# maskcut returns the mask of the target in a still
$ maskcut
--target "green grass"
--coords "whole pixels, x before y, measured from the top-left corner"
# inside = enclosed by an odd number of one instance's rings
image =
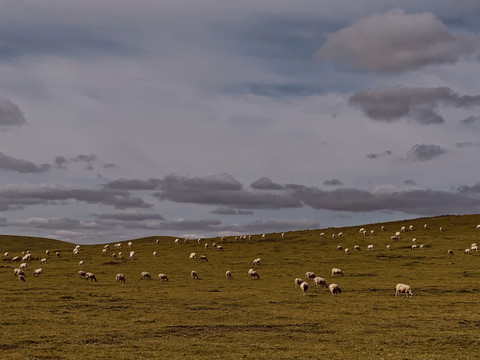
[[[411,220],[363,226],[368,230],[375,229],[376,236],[365,236],[357,232],[361,226],[288,232],[283,240],[279,234],[271,234],[263,241],[258,234],[251,240],[242,241],[229,237],[223,242],[217,238],[202,241],[221,243],[225,251],[206,249],[195,240],[175,245],[174,238],[160,237],[160,244],[155,244],[155,237],[132,240],[137,259],[126,260],[129,250],[124,240],[121,260],[112,260],[112,244],[107,256],[102,253],[103,245],[83,245],[77,258],[72,255],[74,244],[47,239],[0,235],[0,252],[8,251],[10,258],[29,249],[34,257],[28,263],[26,283],[22,283],[13,276],[13,269],[20,264],[0,260],[0,302],[2,313],[0,320],[0,359],[7,359],[367,359],[476,359],[478,355],[480,320],[480,254],[466,255],[462,251],[475,242],[480,243],[480,232],[474,229],[480,222],[480,215],[464,215]],[[294,277],[304,277],[307,270],[338,284],[345,292],[335,298],[325,289],[311,286],[306,296],[293,286]],[[395,283],[408,283],[415,294],[413,298],[394,298]],[[263,258],[263,265],[257,268],[261,280],[249,280],[246,274],[256,256]],[[85,261],[82,270],[95,272],[98,282],[88,282],[77,277],[79,259]],[[399,242],[391,242],[389,237],[403,225],[413,225],[416,231],[403,233]],[[207,255],[209,261],[204,263],[188,260],[191,252]],[[342,268],[345,277],[332,278],[329,273],[333,267]],[[423,250],[410,250],[412,237],[427,247]],[[38,267],[44,268],[44,277],[33,278],[30,274]],[[127,281],[124,285],[115,282],[116,273],[124,273]],[[170,281],[162,283],[155,279],[159,273],[166,273]],[[149,271],[154,280],[140,280],[141,271]],[[38,264],[47,249],[51,250],[47,264]],[[351,248],[351,256],[336,249],[337,245]],[[198,272],[200,280],[190,279],[191,269]],[[225,279],[225,270],[232,270],[234,280]],[[332,239],[331,234],[344,232],[344,238]],[[374,252],[365,251],[368,244],[375,244]],[[362,251],[352,251],[355,244],[361,245]],[[447,249],[454,249],[454,257],[447,255]],[[429,223],[430,230],[423,230],[423,223]],[[380,232],[380,225],[386,225],[387,232]],[[61,259],[54,256],[54,251],[61,251]],[[393,250],[385,251],[386,244],[391,244]],[[155,259],[151,253],[156,250],[159,255]],[[441,225],[446,232],[438,232]]]

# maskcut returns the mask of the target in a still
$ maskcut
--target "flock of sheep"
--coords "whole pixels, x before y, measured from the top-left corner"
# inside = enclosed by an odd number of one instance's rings
[[[328,288],[333,296],[337,296],[342,293],[342,289],[335,283],[327,284],[326,278],[316,276],[314,272],[305,272],[305,281],[298,277],[294,279],[295,288],[299,288],[305,296],[309,288],[308,281],[313,281],[314,286]],[[32,255],[30,251],[26,251],[20,256],[15,256],[10,259],[8,251],[4,253],[4,260],[9,260],[13,262],[21,261],[20,267],[14,269],[14,274],[19,281],[26,282],[26,277],[27,261],[32,261]],[[260,276],[254,268],[262,265],[262,258],[256,258],[251,262],[252,268],[248,269],[247,276],[250,279],[260,280]],[[408,297],[412,297],[413,293],[410,286],[406,284],[398,283],[395,288],[395,298],[404,293]],[[415,231],[413,226],[406,227],[402,226],[400,230],[390,237],[390,241],[398,241],[402,235],[408,231]],[[77,272],[79,278],[96,282],[97,279],[94,273],[81,270]],[[208,262],[208,258],[204,255],[197,256],[197,253],[192,252],[189,257],[190,260],[197,260],[203,262]],[[344,276],[343,270],[334,267],[331,271],[331,277],[339,277]],[[474,251],[479,251],[475,242],[469,248],[465,249],[464,254],[470,254]],[[140,275],[140,280],[151,280],[152,277],[149,272],[143,271]],[[125,274],[119,273],[115,277],[116,281],[122,283],[126,282]],[[43,275],[43,268],[36,268],[31,275],[34,277]],[[417,248],[422,249],[426,247],[423,244],[417,247],[416,238],[412,238],[412,250]],[[156,277],[162,282],[169,280],[167,274],[161,273]],[[376,234],[374,230],[368,232],[362,227],[358,232],[372,236]],[[351,254],[349,248],[338,245],[337,250],[344,251],[347,255]],[[80,245],[76,245],[72,253],[76,258],[80,253]],[[40,264],[46,264],[50,251],[46,250],[46,256],[40,260]],[[227,279],[232,280],[233,278],[232,271],[228,270],[224,273]],[[122,253],[119,251],[112,254],[113,259],[117,259],[122,258]],[[213,242],[212,247],[223,252],[223,247]],[[135,259],[135,251],[129,251],[128,260]],[[192,279],[199,279],[197,272],[192,269],[191,274]],[[123,248],[121,243],[117,243],[112,246],[115,250]],[[108,252],[110,245],[106,244],[102,250],[105,255]],[[343,232],[331,236],[338,239],[343,238]],[[374,251],[374,244],[367,245],[367,250]],[[354,244],[353,249],[360,252],[360,246]],[[246,240],[247,236],[236,237],[236,239]],[[131,241],[126,244],[130,248],[134,245]],[[175,239],[174,244],[180,244],[180,239]],[[391,250],[390,243],[386,247],[387,252]],[[453,250],[449,249],[447,253],[453,256]],[[61,257],[61,253],[57,251],[55,257]],[[83,267],[84,261],[79,261],[79,266]],[[208,249],[209,244],[205,243],[203,248]],[[152,254],[155,258],[158,254],[155,250]],[[387,231],[383,225],[380,231]],[[325,238],[325,233],[321,232],[320,236]],[[423,228],[427,231],[428,227],[426,223]],[[480,230],[480,224],[476,226],[476,230]],[[440,226],[439,231],[443,232],[444,228]],[[281,234],[282,240],[285,236],[285,232]],[[262,239],[266,239],[266,235],[262,234]],[[201,239],[198,239],[198,243],[201,244]],[[183,242],[189,242],[185,238]],[[159,244],[158,238],[155,243]]]

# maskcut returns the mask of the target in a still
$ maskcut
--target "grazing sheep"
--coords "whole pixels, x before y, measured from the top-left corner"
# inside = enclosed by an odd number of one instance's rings
[[[109,248],[109,244],[106,244],[104,247],[104,249],[108,249]]]
[[[25,272],[21,269],[20,268],[16,268],[15,270],[14,268],[14,275],[17,277],[21,275],[26,276]]]
[[[208,258],[204,255],[201,255],[199,258],[200,263],[201,262],[204,261],[208,262]]]
[[[78,274],[79,278],[85,279],[87,274],[85,271],[78,271]]]
[[[343,251],[343,247],[340,245],[338,245],[337,248],[337,250]]]
[[[204,245],[205,249],[208,249],[209,245],[208,243],[204,243],[206,244]]]
[[[371,230],[370,233],[371,236],[374,236],[375,235],[375,231],[373,230]]]
[[[141,278],[139,279],[143,280],[144,279],[151,280],[151,275],[147,272],[141,272]]]
[[[118,258],[121,258],[122,256],[122,252],[118,252]]]
[[[83,261],[79,261],[79,266],[83,266],[84,265],[84,261],[82,260]]]
[[[50,252],[51,251],[47,250],[45,252],[48,257],[50,253]]]
[[[113,253],[112,256],[113,259],[116,259],[117,258],[117,254],[115,253]]]
[[[161,281],[168,281],[168,277],[165,275],[167,274],[161,273],[158,276],[158,280]]]
[[[8,252],[5,252],[3,257],[6,258],[10,255],[9,254]]]
[[[306,292],[307,292],[309,287],[307,283],[306,282],[302,282],[300,285],[300,289],[302,290],[304,296],[305,294],[306,296]]]
[[[444,232],[444,228],[442,227],[440,227],[439,230],[440,232]]]
[[[326,279],[319,277],[315,277],[314,280],[315,287],[319,287],[317,286],[322,285],[326,288],[328,287],[327,282],[326,284]]]
[[[43,269],[41,268],[39,268],[33,271],[33,275],[34,277],[39,276],[41,276],[43,273]]]
[[[189,259],[191,260],[195,260],[196,258],[196,253],[192,253],[189,255]]]
[[[353,249],[354,247],[354,250],[360,251],[361,250],[359,245],[354,245]]]
[[[262,234],[262,239],[265,240],[266,238],[266,234]]]
[[[160,239],[156,239],[156,244],[159,244],[160,243]]]
[[[415,244],[411,246],[411,248],[412,250],[417,249],[417,245]]]
[[[391,240],[393,241],[397,241],[400,239],[396,236],[391,236]]]
[[[133,243],[132,245],[132,242],[128,241],[130,242],[127,243],[128,247],[132,247]]]
[[[476,230],[480,230],[480,224],[476,226]]]
[[[102,252],[105,254],[107,254],[107,250],[105,247],[103,250],[102,248]]]
[[[404,226],[402,226],[400,230],[402,232],[406,232],[406,227]]]
[[[321,234],[320,232],[320,237],[325,237],[325,233],[323,231]]]
[[[419,249],[424,249],[425,246],[423,245],[425,244],[421,244],[419,247]]]
[[[428,225],[426,224],[424,224],[424,230],[427,230],[428,229]]]
[[[365,233],[366,232],[365,228],[361,227],[363,228],[360,228],[359,233]]]
[[[40,261],[41,264],[45,264],[47,261],[47,259],[46,258],[42,258]]]
[[[401,234],[398,230],[395,234],[396,237],[400,238]]]
[[[226,271],[226,278],[231,280],[233,277],[232,276],[232,272],[230,271]]]
[[[157,253],[155,250],[153,253],[154,258],[155,257],[157,257]]]
[[[345,248],[345,249],[344,251],[347,256],[349,253],[349,248]]]
[[[16,256],[11,259],[12,263],[14,261],[20,261],[21,260],[19,256]]]
[[[387,231],[385,227],[385,226],[382,225],[381,228],[382,231]]]
[[[285,235],[285,234],[283,231],[281,234],[281,238],[284,239]]]
[[[21,263],[19,267],[20,269],[25,270],[26,270],[27,266],[27,264],[25,263]]]
[[[344,276],[344,274],[342,270],[338,268],[332,268],[332,271],[331,272],[332,276]]]
[[[312,279],[314,279],[316,277],[314,273],[312,272],[306,272],[305,276],[307,280]]]
[[[31,260],[31,255],[32,254],[28,253],[24,256],[23,255],[22,261],[27,261]]]
[[[415,238],[413,238],[412,241],[414,243],[418,240]]]
[[[124,274],[119,273],[115,276],[117,277],[115,278],[117,282],[121,282],[125,283],[126,281]]]
[[[113,245],[115,249],[116,248],[121,248],[122,244],[121,243],[117,243]]]
[[[19,281],[21,281],[25,282],[26,281],[26,277],[23,275],[19,275],[18,278]]]
[[[294,282],[295,286],[295,288],[299,287],[300,285],[303,281],[301,278],[295,278]]]
[[[405,293],[407,298],[408,296],[412,297],[413,295],[413,294],[409,285],[399,283],[399,284],[396,285],[396,288],[395,297],[398,297],[398,294],[401,293]]]
[[[217,244],[215,243],[213,243],[212,246],[213,248],[217,248]]]
[[[467,254],[471,254],[471,250],[472,249],[468,248],[464,250],[464,253]]]
[[[372,251],[374,250],[374,246],[375,245],[371,244],[367,246],[367,250]]]
[[[448,254],[453,256],[454,255],[453,250],[449,249],[447,252],[447,254]]]
[[[97,280],[95,274],[91,273],[92,272],[87,272],[85,278],[88,281],[89,280],[97,282]]]
[[[259,276],[257,272],[253,269],[249,269],[248,273],[247,274],[248,278],[251,279],[256,278],[258,281],[259,277]]]
[[[409,227],[409,231],[414,231],[414,229],[413,225],[410,225]]]
[[[252,261],[252,266],[261,266],[262,264],[262,260],[261,258],[257,258]]]
[[[61,255],[59,251],[56,252],[56,257],[59,257],[57,258],[61,257]]]
[[[333,283],[328,286],[333,296],[338,295],[342,293],[342,291],[338,285]]]
[[[472,251],[478,251],[478,248],[476,244],[472,244],[470,248]]]
[[[343,232],[339,232],[337,236],[339,237],[343,237]]]
[[[387,250],[390,251],[390,246],[389,243],[386,247]]]
[[[199,279],[198,275],[196,271],[191,271],[191,275],[192,279]]]
[[[223,251],[223,246],[219,245],[217,246],[217,250]]]
[[[332,239],[335,239],[336,237],[336,235],[334,234],[332,234]]]
[[[130,251],[128,259],[134,259],[135,255],[135,251]]]
[[[175,239],[174,243],[177,244],[179,244],[179,239],[177,239],[179,238]]]

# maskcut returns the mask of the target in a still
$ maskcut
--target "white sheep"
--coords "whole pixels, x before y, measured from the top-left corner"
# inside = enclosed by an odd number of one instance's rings
[[[412,241],[414,243],[418,240],[415,238],[413,238]]]
[[[26,279],[25,275],[20,275],[17,277],[19,281],[21,281],[25,282],[26,280]]]
[[[158,255],[156,251],[153,252],[153,257],[157,257],[157,255]]]
[[[442,227],[440,227],[439,230],[440,232],[444,232],[444,228]]]
[[[389,251],[390,251],[390,249],[391,247],[389,243],[386,247],[386,250]]]
[[[79,272],[78,270],[78,274],[79,278],[85,279],[85,278],[87,274],[85,271],[80,270]]]
[[[147,272],[141,272],[141,278],[139,279],[143,280],[144,279],[151,280],[151,275]]]
[[[468,248],[464,250],[465,255],[466,254],[470,254],[471,253],[471,249],[469,248]]]
[[[103,249],[102,250],[103,254],[107,254],[107,249],[105,248]]]
[[[323,232],[321,232],[320,235],[320,237],[325,237],[325,233]]]
[[[47,260],[46,258],[42,258],[40,261],[41,264],[46,264]]]
[[[43,269],[41,268],[39,268],[33,271],[33,275],[34,277],[39,276],[41,276],[43,273]]]
[[[61,257],[61,254],[58,250],[56,253],[56,257],[59,257],[57,258]]]
[[[347,256],[349,253],[349,248],[345,248],[345,249],[344,251]]]
[[[427,230],[428,229],[428,225],[426,224],[424,224],[424,230]]]
[[[285,234],[283,231],[281,234],[281,238],[284,239],[285,235]]]
[[[409,227],[409,231],[414,231],[414,229],[413,225],[410,225]]]
[[[371,244],[367,246],[367,250],[372,251],[374,250],[374,246],[375,245]]]
[[[301,278],[295,278],[294,282],[295,286],[295,288],[299,287],[300,285],[303,281]]]
[[[312,279],[314,279],[316,277],[314,273],[315,272],[306,272],[305,276],[307,280]]]
[[[130,251],[128,259],[134,259],[135,255],[135,251]]]
[[[89,280],[97,282],[97,280],[95,274],[90,272],[87,272],[85,276],[85,279],[88,281]]]
[[[265,240],[266,238],[266,234],[262,234],[262,239]]]
[[[232,272],[230,271],[226,271],[226,278],[231,280],[233,277],[232,276]]]
[[[332,268],[332,271],[331,272],[332,276],[344,276],[344,274],[342,270],[338,268]]]
[[[339,232],[337,236],[339,237],[343,237],[343,232]]]
[[[191,275],[192,279],[199,279],[198,275],[196,271],[191,271]]]
[[[402,226],[400,230],[402,232],[406,232],[406,227],[404,226]]]
[[[26,276],[25,272],[23,270],[19,268],[15,268],[14,271],[14,275],[17,277],[21,275]]]
[[[5,252],[3,257],[6,258],[10,255],[9,254],[8,252]]]
[[[476,230],[480,230],[480,224],[476,226]]]
[[[319,277],[315,277],[314,280],[315,287],[319,287],[317,286],[322,285],[326,288],[328,287],[327,282],[326,284],[326,279]]]
[[[382,231],[386,231],[385,225],[384,227],[382,224],[381,229]]]
[[[307,292],[309,287],[307,283],[306,282],[302,282],[300,285],[300,289],[302,290],[304,296],[305,294],[306,296],[306,292]]]
[[[31,260],[31,255],[32,254],[28,253],[24,256],[23,255],[22,261],[27,261]]]
[[[125,283],[126,281],[124,274],[120,273],[118,273],[115,278],[117,282],[121,282]]]
[[[202,255],[199,257],[199,261],[202,262],[204,261],[208,262],[208,258],[204,255]]]
[[[156,244],[159,244],[160,243],[160,239],[156,239]]]
[[[370,233],[371,236],[374,236],[375,235],[375,231],[373,230],[371,230]]]
[[[333,296],[341,294],[342,290],[340,288],[337,284],[331,283],[328,287]]]
[[[113,253],[112,256],[113,259],[116,259],[117,258],[117,254],[115,253]]]
[[[337,250],[343,251],[343,247],[340,245],[338,245],[337,248]]]
[[[412,251],[413,250],[417,249],[417,245],[415,244],[411,246]]]
[[[453,250],[449,249],[447,252],[448,254],[453,256],[454,255]]]
[[[208,243],[204,243],[206,244],[204,245],[205,249],[208,249],[209,245]]]
[[[122,244],[121,243],[117,243],[112,246],[115,248],[121,248],[122,246]]]
[[[189,257],[190,260],[195,260],[196,258],[196,252],[195,254],[194,252],[190,254]]]
[[[360,251],[361,250],[359,245],[354,245],[353,249],[354,247],[354,250]]]
[[[248,273],[247,274],[248,278],[251,279],[256,278],[257,280],[259,279],[259,275],[258,275],[257,271],[256,271],[253,269],[249,269]]]
[[[407,298],[408,296],[412,297],[413,295],[411,288],[409,285],[399,283],[399,284],[396,285],[396,289],[395,296],[396,298],[401,293],[405,293]]]
[[[12,262],[16,261],[20,261],[21,260],[19,256],[14,256],[11,260]]]
[[[335,239],[336,237],[336,235],[334,234],[332,234],[332,239]]]
[[[167,274],[161,273],[158,276],[158,280],[161,281],[168,281],[168,277],[165,275]]]
[[[177,244],[179,244],[179,240],[180,241],[177,237],[177,239],[175,239],[174,243]]]
[[[360,228],[359,233],[365,233],[366,232],[365,228],[361,227],[363,228]]]
[[[419,247],[419,249],[424,249],[425,246],[423,245],[425,244],[421,244]]]
[[[128,247],[132,247],[132,245],[133,245],[131,241],[130,241],[127,243]]]
[[[401,234],[398,230],[395,234],[396,237],[399,238],[400,238]]]
[[[252,266],[261,266],[262,264],[262,260],[261,258],[257,258],[252,261]]]
[[[391,240],[393,241],[397,241],[400,239],[396,236],[391,236]]]
[[[219,245],[215,248],[217,248],[217,250],[223,251],[223,246]]]
[[[20,269],[25,270],[26,270],[27,266],[27,263],[21,263],[19,267]]]
[[[48,255],[49,257],[50,252],[51,251],[47,250],[45,252],[47,257]]]
[[[83,266],[84,265],[84,261],[82,260],[80,261],[79,262],[79,266]]]

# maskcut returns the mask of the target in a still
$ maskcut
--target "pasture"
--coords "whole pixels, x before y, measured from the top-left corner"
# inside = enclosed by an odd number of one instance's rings
[[[0,264],[0,302],[1,308],[0,359],[335,359],[478,359],[480,320],[480,253],[464,254],[464,250],[474,243],[480,243],[480,231],[474,228],[480,223],[480,214],[427,218],[340,228],[319,229],[287,232],[283,240],[279,234],[253,235],[251,239],[220,238],[174,242],[174,238],[163,236],[135,239],[131,249],[122,241],[122,249],[114,249],[112,242],[106,255],[102,251],[104,245],[82,245],[78,257],[72,254],[75,244],[46,239],[8,236],[0,236],[0,251],[10,253]],[[344,293],[335,297],[325,288],[315,288],[312,280],[305,296],[294,284],[296,276],[304,279],[308,270],[340,286]],[[33,260],[27,261],[26,282],[20,282],[12,271],[21,264],[9,259],[31,250]],[[410,284],[414,294],[412,298],[394,296],[396,283]],[[253,259],[260,257],[264,264],[256,267],[260,280],[249,280],[246,275]],[[78,270],[93,271],[99,282],[91,282],[77,277]],[[403,226],[413,225],[415,230],[402,233],[399,241],[393,242],[390,237]],[[208,261],[189,260],[191,252],[207,256]],[[330,270],[335,267],[342,269],[345,276],[332,277]],[[153,280],[140,280],[141,271],[149,271]],[[116,273],[125,274],[126,283],[116,283]],[[166,273],[169,282],[157,281],[158,273]],[[413,237],[424,249],[411,250]],[[32,271],[43,267],[43,276],[33,277]],[[46,264],[39,264],[48,248],[50,253]],[[336,249],[337,245],[350,248],[350,255]],[[189,275],[195,269],[200,278],[194,281]],[[223,246],[223,252],[211,247],[213,242]],[[133,260],[127,260],[130,249],[136,253]],[[112,254],[122,252],[122,259],[113,259]],[[367,231],[368,237],[357,231],[363,226]],[[224,277],[227,270],[232,271],[233,279]],[[344,233],[343,237],[333,239],[332,234]],[[366,251],[369,244],[374,244],[374,251]],[[455,251],[453,256],[447,254],[448,249]],[[352,250],[357,243],[361,251]]]

